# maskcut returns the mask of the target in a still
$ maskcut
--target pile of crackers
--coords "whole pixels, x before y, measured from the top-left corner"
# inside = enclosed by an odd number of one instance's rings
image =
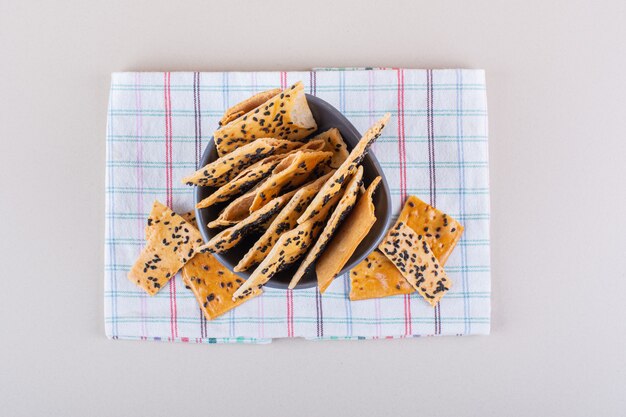
[[[211,187],[212,193],[196,205],[199,209],[222,203],[225,207],[207,227],[222,229],[209,241],[204,243],[192,213],[179,215],[155,200],[146,229],[146,244],[128,275],[129,279],[153,296],[181,269],[184,283],[194,294],[207,319],[212,319],[262,293],[262,288],[275,274],[288,267],[298,265],[288,288],[294,288],[307,271],[315,269],[319,290],[323,293],[350,258],[376,221],[373,198],[381,180],[380,176],[364,186],[362,160],[389,120],[389,113],[373,125],[350,152],[337,128],[317,133],[317,125],[307,104],[302,83],[297,83],[284,90],[276,89],[260,93],[228,109],[214,135],[219,158],[183,179],[186,185]],[[400,294],[416,291],[434,305],[452,285],[442,267],[464,229],[459,223],[414,197],[410,197],[398,221],[378,248],[349,273],[353,287],[349,298],[356,300]],[[250,277],[244,280],[222,265],[212,254],[230,250],[249,236],[259,237],[234,268],[236,272],[252,270]]]

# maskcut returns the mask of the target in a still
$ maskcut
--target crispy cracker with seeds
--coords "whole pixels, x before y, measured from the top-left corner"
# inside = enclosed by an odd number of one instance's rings
[[[332,174],[332,172],[311,182],[299,189],[289,202],[280,212],[265,232],[251,248],[235,267],[234,270],[238,272],[244,271],[261,262],[265,257],[282,234],[294,228],[297,224],[297,219],[308,205],[323,184]]]
[[[304,139],[317,129],[317,125],[312,115],[305,96],[303,84],[299,82],[275,96],[214,132],[215,143],[220,157],[228,154],[240,147],[263,137],[271,137],[293,141]]]
[[[194,228],[198,229],[196,219],[195,211],[188,211],[190,212],[181,213],[180,216],[186,221],[191,224]]]
[[[170,209],[159,202],[155,201],[148,219],[148,228],[146,232],[147,241],[141,253],[128,274],[128,279],[142,288],[150,295],[156,294],[196,252],[203,242],[198,230]]]
[[[158,208],[156,212],[153,210],[149,216],[148,221],[150,225],[145,226],[145,239],[149,240],[152,233],[156,230],[154,220],[152,220],[153,216],[158,216],[154,218],[158,218],[161,214],[159,213],[164,211],[163,208],[167,209],[166,205]],[[197,230],[198,229],[195,215],[195,211],[192,211],[179,214],[182,218]]]
[[[408,198],[399,216],[398,221],[402,221],[419,234],[423,235],[426,241],[441,265],[444,265],[460,239],[463,232],[464,228],[459,222],[441,211],[429,205],[415,196],[411,195]]]
[[[240,117],[264,103],[281,92],[281,88],[277,88],[258,93],[247,99],[242,101],[227,109],[225,113],[219,122],[219,126],[223,126]]]
[[[413,288],[396,267],[387,257],[377,250],[371,253],[360,263],[353,268],[350,272],[351,289],[349,296],[352,301],[362,300],[404,294],[409,294],[415,292],[415,288]]]
[[[322,253],[336,230],[343,220],[350,212],[354,206],[362,183],[363,169],[360,165],[355,174],[348,184],[342,197],[330,216],[317,240],[298,267],[289,285],[289,289],[293,289],[307,271],[313,262],[315,262]],[[321,293],[325,290],[330,281],[321,283],[318,276],[318,284]]]
[[[250,207],[251,213],[261,208],[271,200],[285,191],[300,185],[306,182],[315,168],[319,165],[328,161],[332,157],[332,153],[323,151],[315,152],[306,152],[300,151],[282,160],[274,169],[270,177],[256,190],[256,194],[253,202]]]
[[[279,164],[286,154],[281,155],[273,155],[262,160],[249,167],[236,176],[233,180],[223,185],[206,198],[199,202],[196,206],[198,208],[204,208],[227,201],[234,197],[242,194],[249,190],[271,174],[272,170]]]
[[[434,255],[426,240],[403,222],[399,221],[390,230],[379,246],[379,250],[392,262],[404,277],[417,291],[421,296],[434,307],[453,284],[452,283]]]
[[[422,232],[424,238],[431,248],[434,255],[439,261],[441,266],[444,266],[448,258],[462,234],[463,226],[451,217],[422,201],[415,196],[409,196],[399,217],[399,221],[402,221],[418,233]],[[370,271],[368,276],[373,277],[381,283],[377,285],[368,285],[367,295],[362,295],[359,291],[355,291],[355,299],[377,298],[407,293],[402,285],[398,289],[397,278],[398,272],[390,261],[386,260],[386,264],[376,269],[375,273]],[[362,261],[352,271],[361,271],[363,275],[368,274],[368,262]],[[387,279],[384,274],[388,274]]]
[[[298,225],[293,229],[281,235],[281,236],[265,258],[261,262],[242,286],[235,294],[235,297],[252,288],[259,288],[272,278],[276,273],[300,259],[320,234],[328,216],[340,199],[342,194],[340,193],[335,195],[327,205],[323,207],[316,216],[303,223]]]
[[[193,292],[202,311],[207,320],[211,320],[240,305],[246,301],[262,293],[262,290],[255,288],[249,292],[234,299],[232,295],[242,284],[243,280],[224,266],[210,253],[197,253],[182,269],[182,278],[185,286]]]
[[[277,214],[289,201],[298,190],[295,190],[275,198],[262,208],[250,215],[240,222],[235,225],[223,230],[212,238],[212,239],[199,249],[213,253],[222,253],[230,249],[238,244],[242,238],[251,233],[260,231],[264,228],[266,224],[272,221]]]
[[[262,138],[243,146],[239,147],[227,156],[223,156],[208,164],[191,175],[182,179],[183,184],[192,185],[218,187],[227,183],[243,170],[260,160],[272,155],[283,154],[302,146],[302,142],[297,142],[267,138]]]
[[[346,159],[328,181],[324,185],[316,197],[298,220],[299,224],[313,217],[315,212],[320,210],[333,196],[339,193],[344,183],[354,172],[364,157],[372,143],[377,139],[388,122],[390,117],[388,112],[368,130]]]
[[[328,286],[345,265],[361,242],[369,232],[376,220],[373,199],[373,195],[380,183],[382,177],[378,176],[372,181],[365,192],[360,197],[354,208],[328,245],[326,249],[317,261],[315,268],[320,292],[324,292]]]
[[[329,163],[329,166],[334,169],[338,169],[344,161],[348,158],[349,154],[347,147],[338,129],[336,128],[332,128],[311,138],[311,141],[316,140],[324,140],[325,145],[323,150],[333,152],[333,156]]]
[[[249,190],[271,174],[274,168],[286,157],[299,151],[306,152],[321,151],[325,145],[322,140],[308,141],[298,149],[283,154],[270,156],[258,162],[247,168],[239,174],[233,180],[214,191],[211,195],[197,204],[196,208],[204,208],[230,200],[233,197],[239,196]]]
[[[256,191],[267,178],[250,190],[229,203],[220,213],[216,219],[208,223],[208,228],[225,227],[229,227],[234,225],[247,218],[250,214],[250,207],[256,195]]]

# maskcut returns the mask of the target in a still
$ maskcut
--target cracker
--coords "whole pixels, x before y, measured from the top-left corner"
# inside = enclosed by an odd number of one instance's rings
[[[183,184],[192,185],[218,187],[227,183],[243,170],[253,164],[271,155],[286,153],[303,145],[301,142],[297,142],[267,138],[261,138],[243,146],[239,147],[230,154],[219,158],[193,173],[193,174],[182,179]]]
[[[219,125],[222,126],[227,124],[259,106],[268,100],[282,92],[280,88],[276,88],[258,93],[247,99],[234,105],[227,110],[219,122]]]
[[[348,158],[349,154],[347,147],[338,129],[336,128],[332,128],[313,137],[311,140],[324,140],[325,144],[324,149],[326,151],[334,152],[329,164],[329,166],[334,169],[339,168],[344,161]]]
[[[328,216],[341,197],[341,194],[336,194],[320,212],[314,217],[303,223],[298,225],[293,229],[283,234],[272,248],[269,253],[257,267],[246,281],[234,295],[237,296],[252,288],[259,288],[272,278],[275,274],[296,261],[303,255],[320,234],[323,227]]]
[[[196,215],[195,211],[188,211],[190,212],[185,212],[180,214],[181,217],[186,221],[191,224],[194,228],[198,229],[196,219]]]
[[[273,169],[286,157],[298,151],[306,152],[319,151],[323,149],[325,145],[323,140],[316,140],[307,142],[299,148],[284,154],[270,156],[258,162],[247,168],[236,176],[233,180],[214,191],[210,196],[204,199],[195,206],[199,208],[205,208],[215,204],[224,202],[247,191],[271,174]]]
[[[208,223],[208,228],[225,227],[233,226],[246,218],[250,215],[250,207],[256,195],[256,191],[263,182],[261,182],[246,193],[238,197],[227,205],[220,213],[216,219]]]
[[[317,261],[315,268],[320,292],[323,292],[345,265],[361,242],[369,232],[376,220],[375,213],[375,208],[373,202],[373,195],[380,183],[382,177],[378,176],[372,181],[365,192],[360,197],[354,208],[337,232],[335,237],[331,240],[326,249]]]
[[[202,243],[202,238],[198,230],[170,209],[159,202],[155,200],[148,220],[147,241],[141,253],[128,274],[128,279],[142,288],[150,295],[156,294],[180,269],[195,254]]]
[[[359,166],[357,171],[348,184],[340,200],[327,221],[322,232],[295,272],[289,285],[290,290],[294,288],[309,268],[314,263],[324,250],[336,230],[343,220],[350,212],[354,206],[359,192],[360,186],[362,182],[363,170],[362,166]],[[321,282],[318,276],[318,285],[322,293],[330,282]]]
[[[329,173],[313,181],[299,189],[289,202],[281,211],[265,232],[251,248],[235,267],[234,270],[238,272],[246,270],[262,261],[282,234],[294,228],[297,224],[297,219],[308,205],[324,183],[332,173]]]
[[[251,189],[260,181],[268,177],[272,171],[280,162],[285,156],[286,155],[274,155],[257,162],[240,173],[231,181],[217,189],[208,197],[199,202],[196,206],[198,208],[204,208],[230,200],[232,197],[240,195]]]
[[[325,184],[309,206],[298,220],[298,223],[302,223],[314,216],[315,212],[320,210],[333,196],[340,192],[343,184],[354,172],[364,157],[372,143],[380,136],[381,132],[389,121],[390,115],[388,112],[368,130],[346,159],[332,176]]]
[[[327,161],[332,157],[332,152],[303,152],[301,151],[289,156],[281,161],[274,169],[270,177],[256,190],[256,194],[253,202],[250,207],[251,213],[259,209],[284,191],[291,189],[306,182],[313,171],[318,165]]]
[[[395,266],[387,257],[377,250],[371,253],[361,262],[354,267],[350,272],[351,289],[349,296],[352,301],[414,293],[416,289],[412,287]]]
[[[385,238],[379,246],[381,251],[398,269],[404,277],[418,292],[421,296],[434,307],[453,284],[452,283],[434,255],[426,240],[403,222],[399,221],[390,230]]]
[[[198,253],[182,269],[182,279],[186,287],[193,292],[202,311],[207,320],[212,320],[230,310],[253,298],[262,293],[262,290],[255,288],[249,292],[233,299],[232,295],[242,284],[244,280],[225,267],[210,253]]]
[[[411,195],[408,198],[400,214],[398,221],[402,221],[419,234],[423,235],[430,248],[435,256],[439,261],[441,265],[445,265],[446,262],[462,235],[464,228],[459,222],[441,211],[429,205],[415,196]]]
[[[317,129],[316,123],[311,113],[305,96],[303,84],[298,82],[260,105],[215,131],[214,136],[217,149],[220,156],[233,152],[238,148],[259,138],[266,137],[295,141],[304,139]]]
[[[208,242],[200,249],[213,253],[221,253],[226,251],[237,245],[243,237],[251,233],[260,231],[268,222],[271,222],[278,212],[286,205],[296,192],[295,190],[278,197],[274,198],[264,207],[253,213],[237,224],[221,231]]]

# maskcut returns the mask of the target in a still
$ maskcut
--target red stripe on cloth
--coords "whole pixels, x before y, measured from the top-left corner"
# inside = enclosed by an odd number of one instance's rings
[[[406,197],[406,154],[405,137],[404,114],[404,73],[402,69],[398,69],[397,72],[398,87],[397,96],[398,118],[398,147],[400,167],[400,180],[401,202],[403,204]]]
[[[287,74],[285,71],[281,71],[280,74],[280,85],[282,89],[286,89],[287,85]]]
[[[293,324],[293,290],[289,289],[288,288],[286,296],[287,300],[287,333],[288,337],[293,337],[294,335]]]
[[[404,115],[405,103],[404,92],[405,94],[404,77],[404,69],[397,69],[397,79],[398,89],[397,96],[398,118],[398,148],[400,167],[400,180],[401,204],[403,204],[406,198],[407,191],[406,178],[406,153],[405,130],[405,119]],[[412,332],[412,323],[410,299],[410,295],[406,294],[404,297],[404,308],[405,330],[405,335],[410,335]]]
[[[165,117],[165,140],[166,178],[166,205],[173,209],[173,194],[172,190],[173,186],[172,177],[173,177],[172,154],[172,123],[171,100],[171,90],[170,86],[171,76],[170,72],[164,72],[164,95]],[[175,276],[170,281],[169,291],[170,307],[170,318],[171,336],[173,339],[178,337],[177,318],[176,289]]]

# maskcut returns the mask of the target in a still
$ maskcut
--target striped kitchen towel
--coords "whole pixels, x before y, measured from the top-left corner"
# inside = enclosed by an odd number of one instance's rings
[[[281,337],[304,337],[310,339],[351,339],[407,337],[431,335],[459,335],[488,334],[490,327],[489,196],[487,110],[484,71],[476,70],[351,69],[298,72],[237,72],[115,73],[112,77],[108,114],[106,172],[105,300],[105,326],[107,336],[114,339],[160,340],[205,343],[266,343]],[[414,194],[459,220],[465,227],[464,235],[445,266],[454,285],[436,308],[432,308],[417,294],[354,302],[349,301],[349,281],[346,275],[337,278],[322,297],[316,289],[288,291],[266,288],[264,294],[212,321],[205,320],[191,292],[185,289],[179,274],[155,296],[151,297],[127,279],[127,273],[144,244],[144,226],[153,201],[157,198],[179,212],[193,210],[193,188],[181,184],[181,178],[196,169],[202,153],[224,111],[232,105],[259,91],[288,85],[302,80],[307,91],[334,105],[362,132],[385,113],[392,113],[391,121],[372,149],[384,170],[392,192],[394,216],[398,214],[407,195]]]

